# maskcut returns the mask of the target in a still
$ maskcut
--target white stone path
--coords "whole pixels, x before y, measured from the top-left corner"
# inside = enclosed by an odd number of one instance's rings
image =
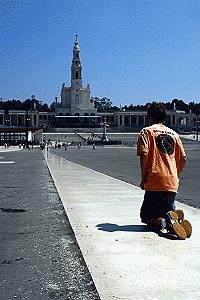
[[[66,160],[50,153],[45,152],[46,161],[67,214],[81,250],[97,289],[102,300],[110,300],[114,299],[125,300],[143,300],[147,299],[158,300],[178,300],[200,299],[200,211],[177,202],[177,208],[182,208],[193,226],[193,233],[191,238],[184,241],[168,239],[146,230],[144,225],[140,224],[139,212],[143,197],[143,192],[137,187]]]

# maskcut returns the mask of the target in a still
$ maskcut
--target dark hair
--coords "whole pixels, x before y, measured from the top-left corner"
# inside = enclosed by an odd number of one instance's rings
[[[166,110],[163,104],[159,103],[153,102],[149,107],[147,110],[147,115],[150,120],[150,116],[156,123],[164,122],[166,118]]]

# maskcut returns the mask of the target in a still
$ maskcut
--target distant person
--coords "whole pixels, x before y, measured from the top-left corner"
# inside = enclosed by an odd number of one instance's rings
[[[92,147],[93,145],[93,150],[95,150],[95,143],[93,143],[93,144]]]
[[[140,185],[141,189],[145,190],[144,198],[140,212],[141,221],[156,229],[166,229],[171,233],[181,239],[185,239],[191,235],[192,231],[192,227],[188,220],[184,220],[184,214],[182,210],[176,210],[175,205],[175,197],[178,190],[180,177],[186,162],[186,155],[181,141],[177,133],[164,125],[166,114],[165,107],[158,103],[152,103],[147,111],[150,126],[147,127],[141,130],[138,138],[137,155],[140,156],[141,174],[142,179]]]

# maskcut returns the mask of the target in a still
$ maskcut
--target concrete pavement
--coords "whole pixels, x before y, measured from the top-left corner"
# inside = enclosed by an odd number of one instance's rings
[[[200,269],[200,261],[199,257],[200,249],[200,211],[196,209],[177,202],[177,208],[183,209],[187,218],[191,221],[193,228],[193,233],[191,238],[184,241],[166,238],[165,234],[159,236],[155,233],[147,230],[147,226],[140,224],[139,211],[144,193],[138,187],[71,162],[49,152],[44,152],[45,158],[55,184],[85,260],[97,289],[102,300],[118,299],[122,300],[145,299],[162,300],[175,299],[200,299],[200,285],[199,281]]]
[[[20,150],[18,146],[11,146],[8,148],[3,147],[5,146],[0,146],[0,152],[8,152],[21,150],[22,148]]]
[[[9,148],[0,153],[0,166],[1,170],[0,177],[0,300],[10,300],[14,299],[27,300],[47,300],[52,299],[67,300],[99,300],[99,297],[76,240],[75,236],[65,212],[61,201],[47,167],[43,154],[39,149],[29,150],[25,149],[21,151],[13,151]]]
[[[200,223],[200,214],[199,210],[177,202],[177,207],[184,209],[186,217],[193,223],[193,233],[191,238],[184,241],[173,239],[167,239],[165,234],[158,235],[148,230],[146,226],[140,223],[139,211],[143,196],[143,192],[138,187],[93,170],[55,155],[50,152],[43,152],[54,182],[49,175],[42,153],[39,149],[16,151],[2,148],[0,159],[2,170],[0,180],[1,203],[0,212],[0,241],[0,299],[10,300],[14,298],[43,300],[47,299],[90,300],[99,299],[98,292],[102,300],[117,299],[121,300],[148,299],[156,300],[161,299],[200,299],[200,286],[198,278],[200,273],[200,262],[199,257],[200,239],[199,235]],[[85,265],[86,261],[90,274]],[[66,213],[63,212],[63,205]],[[93,281],[97,289],[93,286]]]

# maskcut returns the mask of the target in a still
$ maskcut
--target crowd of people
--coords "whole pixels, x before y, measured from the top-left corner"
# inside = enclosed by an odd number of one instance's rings
[[[49,139],[47,140],[43,140],[39,145],[41,150],[45,150],[45,148],[48,152],[50,146],[54,148],[55,149],[59,149],[64,148],[65,150],[66,151],[69,146],[73,145],[77,145],[77,148],[80,150],[82,146],[82,143],[80,142],[76,143],[70,142],[61,142],[60,140],[53,142]],[[95,150],[96,150],[96,148],[95,141],[92,145],[92,149]]]

